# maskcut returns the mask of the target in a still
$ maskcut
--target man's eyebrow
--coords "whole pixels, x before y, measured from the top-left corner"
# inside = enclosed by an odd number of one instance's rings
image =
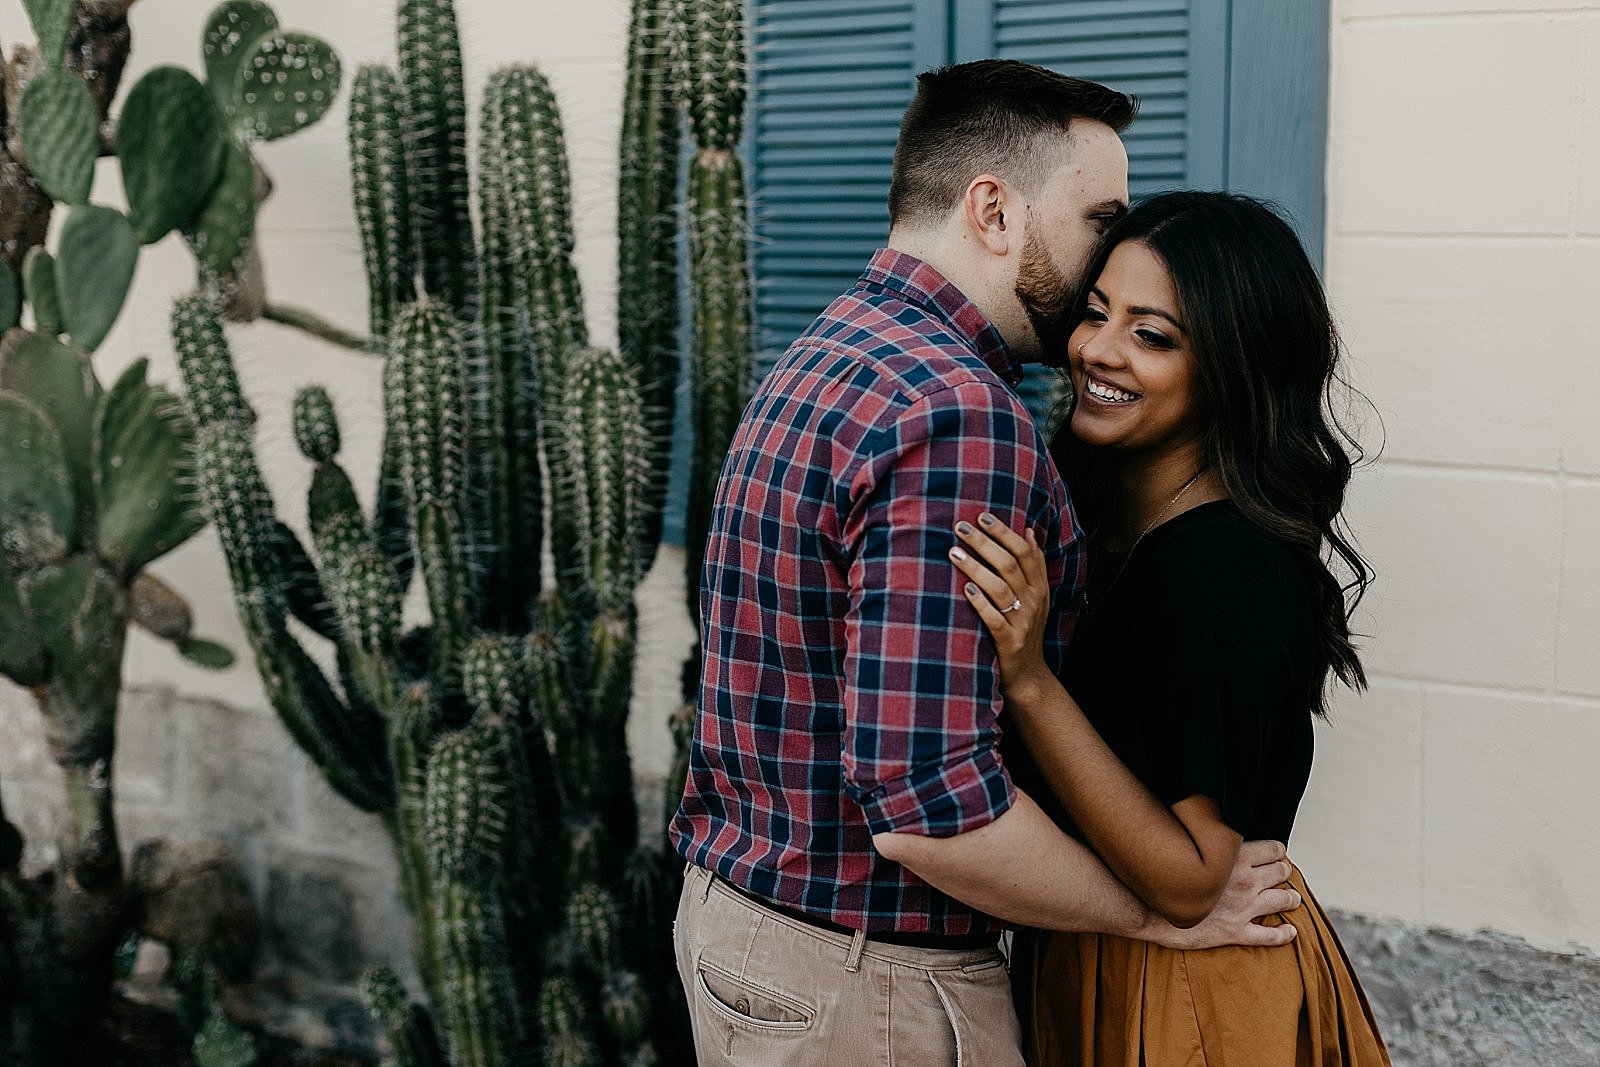
[[[1119,216],[1127,211],[1128,205],[1120,200],[1108,199],[1090,206],[1086,211],[1086,216],[1093,217],[1109,214],[1115,216]]]
[[[1170,313],[1159,308],[1144,306],[1134,306],[1127,309],[1128,314],[1136,316],[1147,315],[1158,317],[1167,321],[1180,332],[1186,332],[1181,322]],[[1091,288],[1091,293],[1103,303],[1109,306],[1111,302],[1103,290],[1096,286]]]

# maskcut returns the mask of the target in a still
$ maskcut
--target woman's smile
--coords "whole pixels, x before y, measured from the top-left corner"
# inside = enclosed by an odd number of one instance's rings
[[[1110,405],[1125,405],[1141,400],[1140,394],[1120,388],[1093,375],[1087,375],[1084,384],[1084,393],[1087,399]]]

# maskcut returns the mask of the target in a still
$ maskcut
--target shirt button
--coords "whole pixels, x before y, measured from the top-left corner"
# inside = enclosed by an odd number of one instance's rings
[[[750,1004],[748,998],[741,997],[736,1000],[735,1009],[738,1013],[749,1016],[750,1012]]]

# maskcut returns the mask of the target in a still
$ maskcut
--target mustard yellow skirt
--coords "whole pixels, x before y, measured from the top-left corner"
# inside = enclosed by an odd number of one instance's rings
[[[1023,932],[1016,937],[1012,969],[1020,998],[1019,1013],[1026,1025],[1028,1062],[1032,1067],[1388,1067],[1390,1061],[1365,995],[1327,916],[1295,868],[1288,883],[1304,898],[1300,909],[1261,920],[1269,926],[1289,921],[1298,931],[1292,946],[1274,949],[1236,947],[1186,952],[1110,935]]]

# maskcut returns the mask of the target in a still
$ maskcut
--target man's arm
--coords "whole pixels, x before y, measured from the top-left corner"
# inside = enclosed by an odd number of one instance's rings
[[[1274,946],[1288,943],[1296,935],[1293,926],[1264,927],[1252,919],[1299,907],[1298,893],[1276,888],[1290,873],[1280,844],[1254,841],[1244,846],[1221,901],[1204,923],[1182,931],[1154,915],[1083,846],[1062,832],[1025,793],[1018,791],[1011,807],[996,820],[974,830],[943,838],[891,832],[875,834],[872,842],[882,856],[904,865],[920,878],[958,900],[1005,921],[1047,929],[1110,933],[1186,949],[1231,945]]]

